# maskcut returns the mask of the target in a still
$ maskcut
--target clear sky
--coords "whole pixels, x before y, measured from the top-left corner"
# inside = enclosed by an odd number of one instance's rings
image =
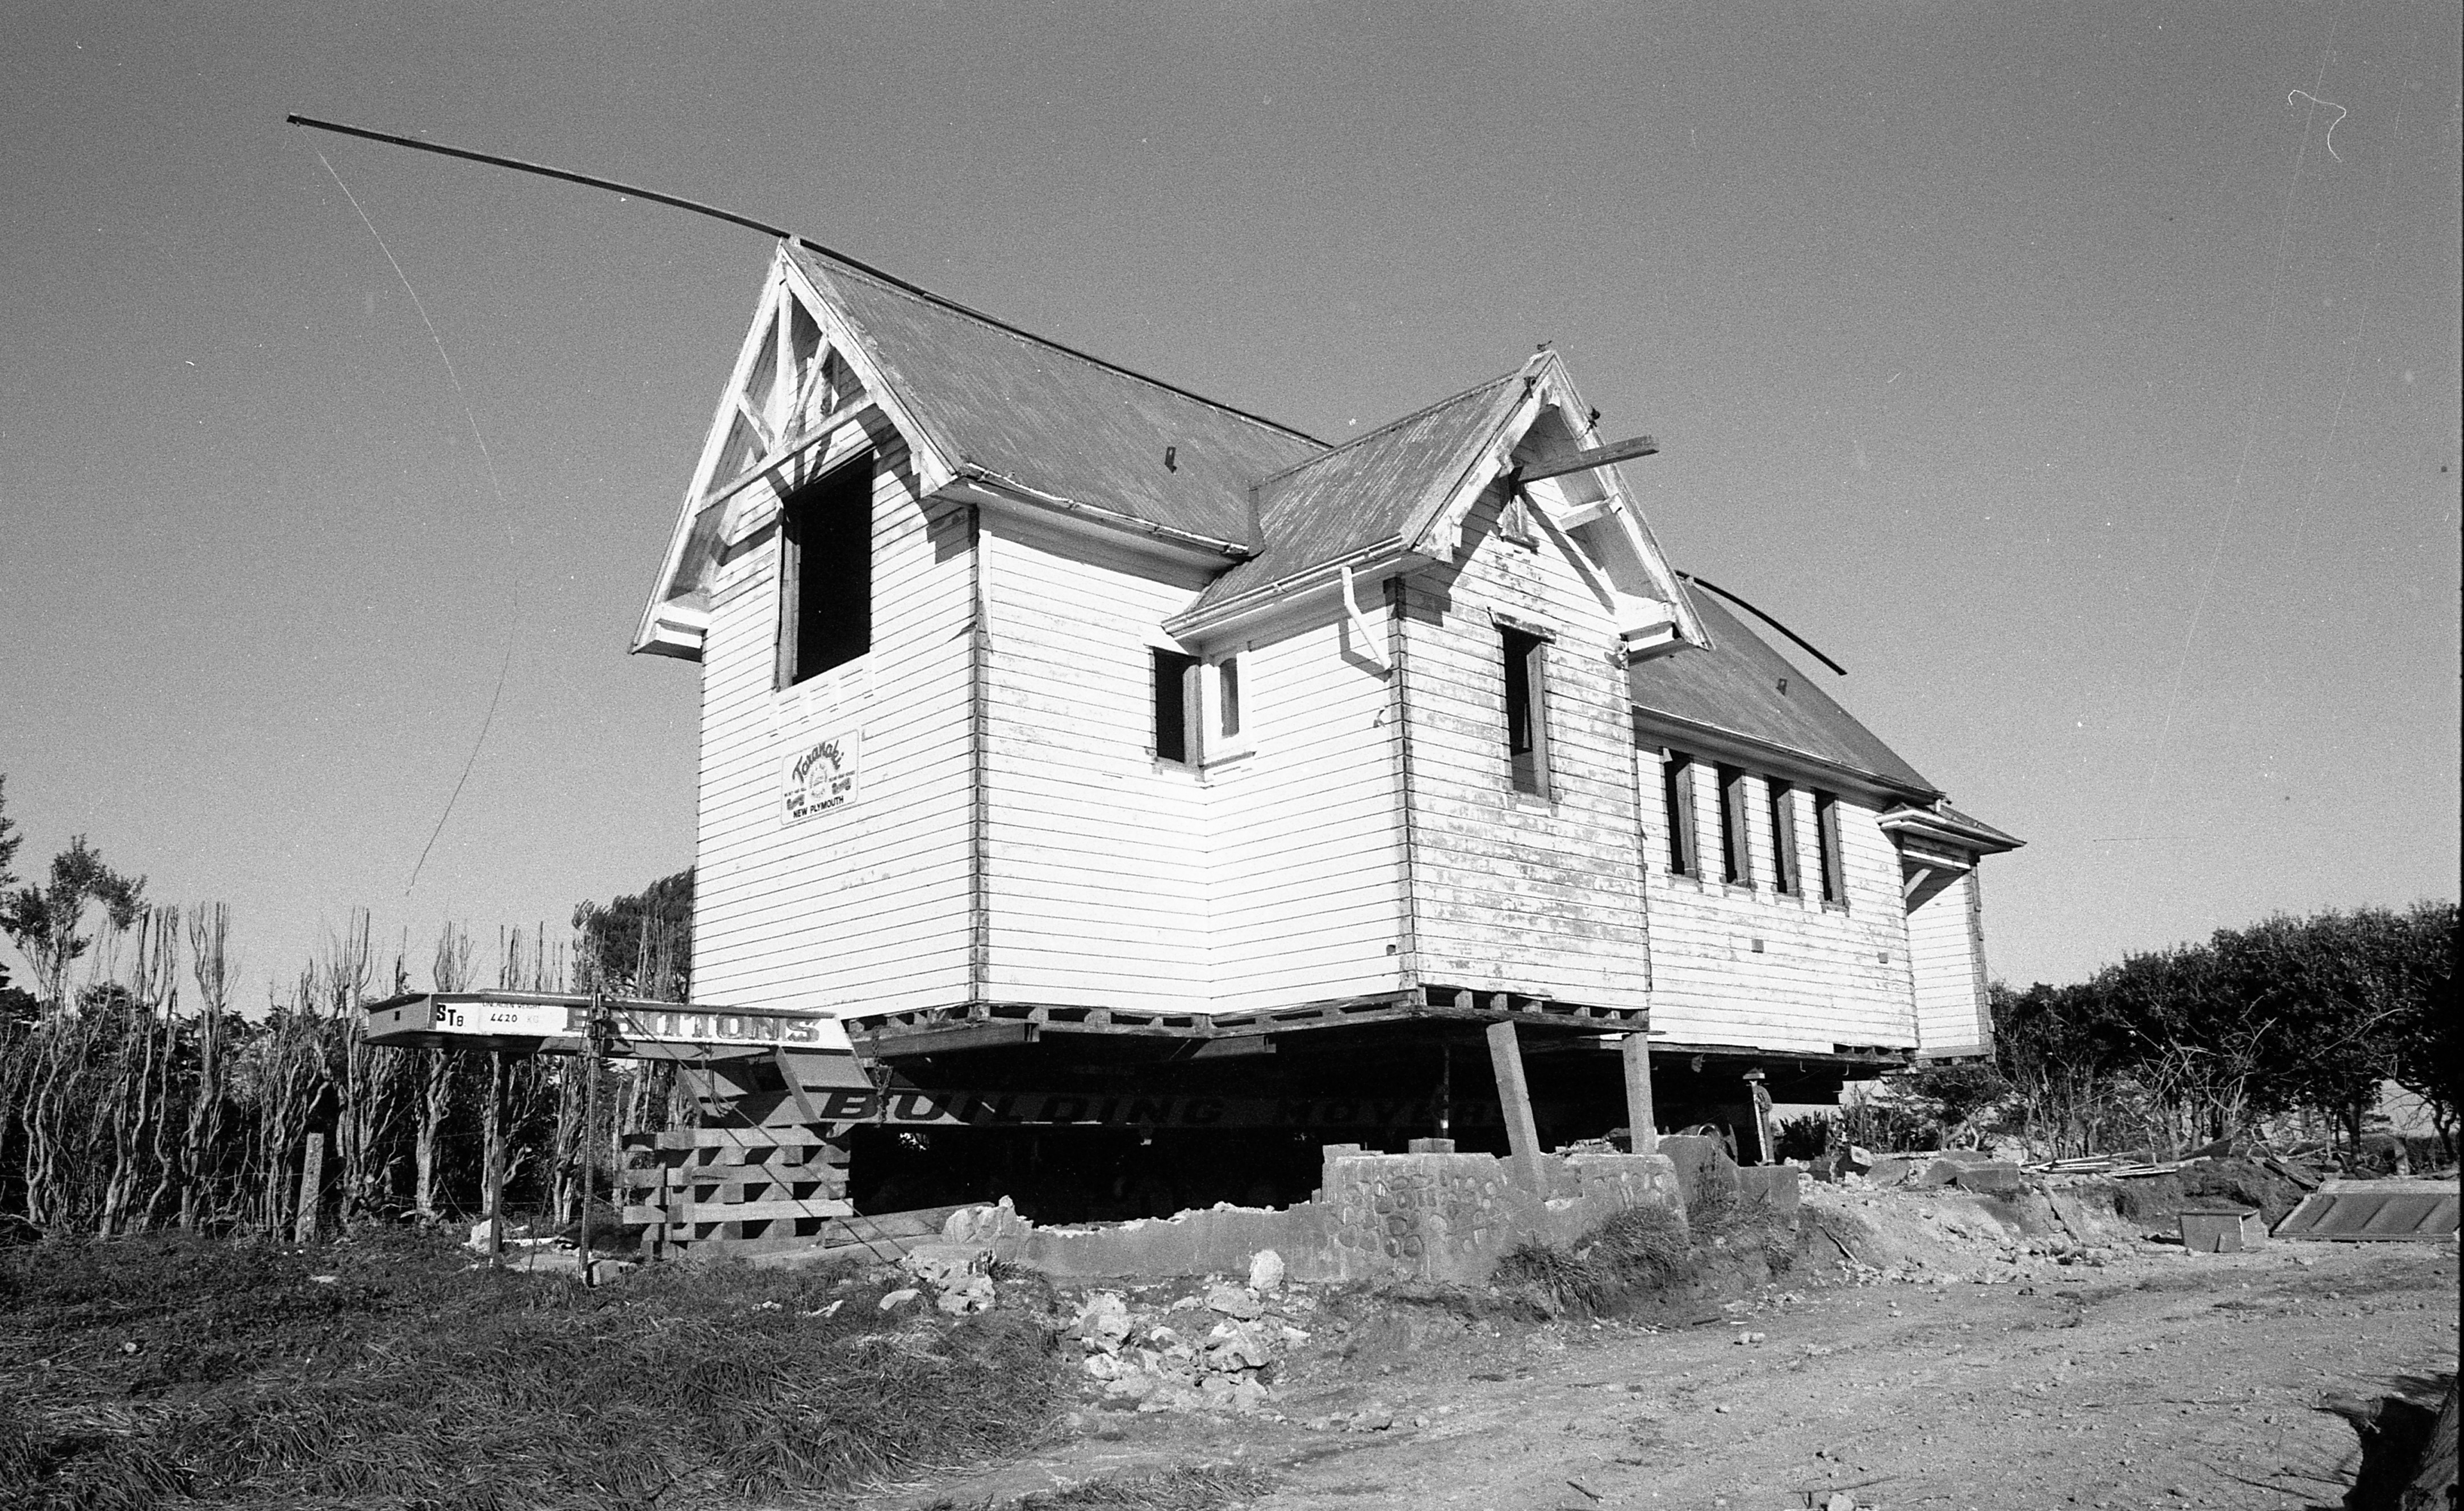
[[[166,901],[228,901],[253,977],[281,978],[357,904],[423,962],[439,921],[561,926],[575,902],[628,890],[692,861],[697,680],[691,666],[624,653],[772,247],[759,235],[638,201],[284,126],[289,110],[550,162],[716,203],[798,230],[1030,328],[1329,437],[1398,415],[1557,345],[1608,427],[1664,446],[1627,472],[1677,563],[1753,598],[1849,667],[1825,684],[1967,810],[2030,841],[1986,867],[1991,963],[2009,979],[2072,979],[2121,954],[2288,910],[2456,896],[2458,865],[2459,9],[2451,1],[1982,4],[464,5],[256,4],[29,6],[0,56],[0,762],[30,870],[80,831]],[[357,197],[426,307],[486,441],[484,457],[428,328],[319,154]],[[410,874],[469,758],[510,644],[501,706],[415,887]]]

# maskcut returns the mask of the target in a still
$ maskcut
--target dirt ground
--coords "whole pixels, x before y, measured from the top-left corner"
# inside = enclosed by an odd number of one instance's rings
[[[2326,1407],[2456,1369],[2459,1274],[2454,1245],[2272,1242],[2251,1253],[2196,1256],[2117,1230],[2065,1265],[1980,1216],[1974,1198],[1822,1193],[1816,1204],[1859,1212],[1894,1262],[1880,1270],[1808,1263],[1748,1296],[1651,1323],[1471,1323],[1437,1307],[1387,1304],[1353,1325],[1327,1319],[1283,1367],[1265,1408],[1253,1413],[1144,1412],[1091,1399],[1074,1416],[1068,1440],[1001,1471],[873,1499],[872,1507],[994,1506],[1112,1472],[1228,1461],[1265,1468],[1277,1484],[1251,1511],[1652,1507],[1762,1511],[1829,1505],[1844,1490],[1859,1509],[2227,1506],[2259,1511],[2337,1504],[2358,1461],[2355,1430]]]

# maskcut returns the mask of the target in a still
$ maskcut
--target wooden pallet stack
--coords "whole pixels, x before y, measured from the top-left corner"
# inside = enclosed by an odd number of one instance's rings
[[[847,1195],[847,1148],[806,1126],[687,1128],[627,1135],[629,1168],[618,1175],[626,1193],[622,1221],[646,1228],[645,1248],[653,1259],[698,1253],[748,1254],[825,1243],[832,1220],[854,1213]]]

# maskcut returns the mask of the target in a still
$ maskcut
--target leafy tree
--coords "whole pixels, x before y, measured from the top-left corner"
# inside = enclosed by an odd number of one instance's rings
[[[37,996],[56,1012],[66,1007],[66,981],[69,967],[91,948],[93,937],[85,931],[89,909],[102,907],[112,928],[125,930],[134,924],[143,905],[144,877],[129,878],[113,869],[80,834],[51,862],[47,886],[15,885],[0,895],[0,932],[7,932],[36,970]]]
[[[1981,1062],[1923,1064],[1893,1078],[1903,1093],[1922,1104],[1929,1117],[1940,1125],[1946,1143],[1964,1136],[1973,1139],[1975,1120],[2009,1096],[2013,1087],[1992,1064]]]
[[[690,1001],[694,871],[691,867],[652,882],[642,893],[620,896],[604,908],[588,901],[577,907],[572,923],[578,934],[580,985],[619,994],[666,1000]]]

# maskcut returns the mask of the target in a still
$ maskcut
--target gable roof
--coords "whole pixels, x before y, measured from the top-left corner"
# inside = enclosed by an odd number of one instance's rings
[[[1251,483],[1328,450],[1327,444],[1297,430],[1162,383],[829,259],[792,240],[783,252],[817,293],[846,318],[885,380],[945,459],[1040,494],[1100,507],[1191,536],[1254,550],[1260,543],[1248,502]]]
[[[1198,601],[1201,608],[1398,537],[1426,506],[1433,489],[1451,488],[1487,447],[1527,386],[1520,373],[1508,373],[1395,421],[1257,482],[1253,494],[1261,547],[1257,555],[1215,580]]]
[[[1768,646],[1727,607],[1702,593],[1692,602],[1713,641],[1712,646],[1630,665],[1627,674],[1630,696],[1637,709],[1803,756],[1870,777],[1888,789],[1929,802],[1943,796],[1938,789],[1814,683],[1813,679]]]

